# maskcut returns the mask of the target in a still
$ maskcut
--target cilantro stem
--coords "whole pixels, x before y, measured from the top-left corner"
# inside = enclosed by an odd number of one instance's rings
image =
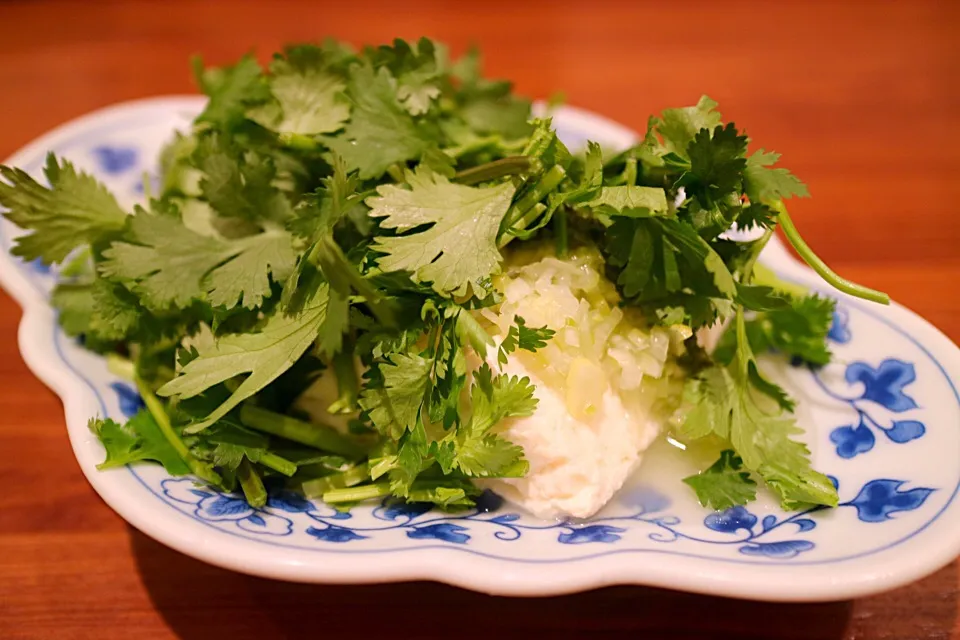
[[[857,284],[844,279],[829,268],[813,251],[802,238],[789,215],[782,200],[766,203],[778,213],[778,219],[788,240],[803,260],[827,282],[840,291],[859,298],[882,304],[889,304],[890,300],[887,294]]]
[[[494,341],[468,310],[461,309],[457,315],[456,322],[456,331],[461,341],[469,343],[476,353],[482,357],[485,357],[488,348],[494,345]]]
[[[278,142],[282,145],[290,148],[307,151],[314,150],[319,146],[317,140],[309,136],[303,134],[288,132],[278,134]]]
[[[367,305],[381,323],[391,328],[396,326],[396,320],[392,304],[369,282],[362,275],[346,257],[342,250],[333,238],[328,234],[318,240],[309,257],[317,261],[322,272],[332,286],[351,289],[364,298]]]
[[[302,492],[308,499],[321,498],[328,492],[355,486],[369,479],[369,465],[365,463],[345,471],[306,481],[302,483]]]
[[[136,369],[134,364],[131,360],[116,353],[109,353],[107,356],[107,367],[109,372],[114,374],[127,380],[134,381],[136,378]]]
[[[632,157],[628,157],[626,162],[623,174],[622,175],[624,184],[628,186],[634,186],[636,183],[638,172],[638,167],[636,158]]]
[[[296,472],[298,468],[296,464],[276,454],[269,452],[265,452],[260,455],[259,462],[265,466],[288,477],[293,476]]]
[[[358,459],[364,454],[364,449],[341,434],[333,427],[305,422],[289,416],[269,411],[248,403],[241,408],[240,419],[243,424],[253,429],[323,450]]]
[[[540,201],[556,189],[566,176],[565,170],[558,165],[554,165],[541,178],[536,185],[511,207],[501,224],[501,236],[497,247],[501,249],[511,242],[514,236],[510,233],[526,229],[541,214],[547,209]]]
[[[452,179],[462,184],[471,185],[506,176],[521,174],[529,171],[531,164],[530,159],[525,156],[510,156],[457,172]]]
[[[139,375],[135,374],[134,378],[135,384],[147,409],[157,424],[161,432],[171,446],[180,456],[194,474],[203,480],[211,484],[220,485],[223,479],[207,464],[196,458],[173,429],[169,418],[161,402],[152,390]]]
[[[565,208],[561,208],[554,216],[554,228],[556,247],[556,256],[561,259],[567,256],[569,249],[568,227],[567,212]]]
[[[322,497],[323,501],[329,504],[352,502],[358,502],[388,495],[391,493],[390,483],[386,482],[371,484],[349,488],[335,489],[325,492]]]
[[[755,241],[751,249],[751,253],[743,267],[741,274],[741,279],[744,283],[749,282],[752,278],[756,263],[762,251],[773,235],[773,229],[767,229],[761,237]]]
[[[535,186],[526,193],[520,200],[515,203],[507,217],[507,230],[523,217],[526,212],[532,208],[558,186],[566,176],[565,170],[560,165],[554,165],[542,176]]]
[[[332,357],[332,367],[338,387],[338,397],[328,408],[329,414],[349,414],[358,411],[359,384],[356,370],[353,343],[345,341],[343,348]]]
[[[251,507],[258,508],[266,505],[267,493],[263,483],[253,466],[248,459],[243,458],[240,463],[237,470],[237,476],[247,502]]]

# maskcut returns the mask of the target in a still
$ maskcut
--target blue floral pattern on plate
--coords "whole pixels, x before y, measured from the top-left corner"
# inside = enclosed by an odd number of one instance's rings
[[[646,525],[648,539],[660,543],[683,541],[714,545],[736,545],[741,555],[788,559],[815,548],[816,544],[808,540],[782,537],[788,524],[795,534],[807,533],[817,528],[817,522],[809,516],[826,508],[815,507],[783,517],[771,514],[762,519],[742,505],[708,514],[701,522],[708,531],[734,537],[707,537],[697,532],[697,525],[685,525],[680,518],[663,512],[670,507],[670,499],[649,489],[644,490],[646,498],[632,515],[595,518],[587,523],[532,524],[523,522],[519,513],[493,513],[476,508],[464,514],[446,514],[434,511],[427,505],[400,503],[384,499],[372,512],[375,524],[351,525],[352,515],[323,505],[316,505],[296,494],[282,490],[271,492],[267,507],[253,510],[240,495],[220,495],[196,486],[191,478],[162,480],[163,492],[174,500],[195,506],[194,515],[208,522],[270,536],[289,536],[299,528],[318,542],[340,544],[364,541],[386,532],[402,530],[410,540],[436,540],[457,545],[467,544],[481,531],[492,532],[492,539],[503,542],[515,542],[525,536],[552,539],[564,545],[609,544],[621,542],[633,529],[626,526],[630,522]],[[904,481],[881,479],[866,483],[852,500],[840,503],[839,507],[853,507],[860,521],[872,523],[884,522],[896,512],[919,509],[934,490],[922,487],[903,489]]]
[[[845,396],[831,389],[824,381],[820,372],[814,372],[814,377],[821,389],[833,399],[846,404],[857,414],[857,424],[840,426],[830,432],[830,440],[835,445],[837,455],[847,459],[872,450],[876,442],[874,430],[881,432],[890,441],[897,444],[903,444],[922,437],[926,432],[925,423],[915,419],[893,419],[887,423],[876,417],[872,405],[878,405],[893,413],[901,413],[919,408],[916,402],[904,389],[916,380],[915,365],[895,358],[884,359],[876,368],[865,362],[856,361],[846,366],[844,377],[848,384],[863,384],[863,392],[857,396]]]

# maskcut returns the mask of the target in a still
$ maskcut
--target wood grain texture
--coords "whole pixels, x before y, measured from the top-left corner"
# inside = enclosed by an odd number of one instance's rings
[[[489,74],[513,78],[519,91],[540,99],[562,89],[569,103],[597,111],[640,130],[650,112],[694,101],[703,92],[718,100],[726,117],[744,125],[755,139],[784,154],[784,163],[808,182],[814,198],[793,205],[794,217],[812,246],[842,274],[883,290],[938,325],[953,341],[960,340],[960,301],[948,292],[960,278],[960,218],[954,210],[960,198],[960,2],[829,3],[825,2],[517,2],[270,2],[207,0],[152,2],[0,2],[0,158],[66,119],[117,101],[159,94],[193,92],[186,58],[200,52],[212,63],[228,62],[252,47],[264,58],[282,43],[331,35],[359,44],[424,34],[446,40],[457,53],[474,41],[484,48]],[[0,297],[0,622],[1,638],[276,638],[365,633],[360,636],[439,637],[466,624],[473,635],[582,637],[596,635],[667,638],[932,639],[959,638],[957,563],[904,589],[859,601],[814,605],[769,605],[638,588],[614,588],[544,601],[491,598],[431,583],[340,588],[291,585],[232,574],[176,554],[126,526],[87,486],[69,450],[60,403],[25,367],[15,346],[19,309],[4,293]]]

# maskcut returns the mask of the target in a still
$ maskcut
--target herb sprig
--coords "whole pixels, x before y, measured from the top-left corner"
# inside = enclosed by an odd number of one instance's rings
[[[494,429],[504,419],[531,415],[538,405],[530,380],[495,372],[488,363],[468,371],[470,353],[503,365],[517,349],[535,351],[550,341],[552,331],[528,326],[520,316],[497,347],[472,314],[500,300],[492,283],[510,243],[552,236],[560,257],[580,243],[598,246],[625,305],[638,307],[651,325],[731,325],[712,357],[688,339],[687,413],[678,435],[691,440],[711,436],[728,447],[715,465],[688,480],[703,504],[719,509],[754,499],[759,478],[791,508],[807,503],[836,505],[836,492],[826,477],[812,469],[786,392],[761,374],[755,355],[771,348],[822,366],[833,303],[755,275],[757,256],[778,225],[805,260],[830,284],[851,295],[886,303],[886,296],[845,281],[826,267],[799,236],[782,200],[809,195],[803,183],[777,164],[778,153],[748,150],[748,138],[732,123],[725,124],[711,99],[653,117],[641,142],[607,159],[595,142],[573,154],[556,135],[549,118],[533,118],[529,101],[514,94],[509,83],[483,79],[475,51],[453,62],[442,45],[423,39],[354,51],[338,42],[287,47],[265,69],[249,55],[231,67],[207,68],[195,60],[197,83],[210,100],[190,131],[174,139],[161,155],[162,191],[143,205],[126,212],[104,186],[63,158],[48,157],[45,186],[17,168],[0,167],[0,208],[23,230],[12,251],[21,258],[65,265],[52,298],[64,330],[104,354],[135,382],[147,407],[125,424],[94,417],[89,425],[107,449],[102,468],[153,460],[174,475],[190,474],[222,491],[241,489],[252,506],[264,505],[270,485],[282,484],[342,506],[381,495],[460,509],[479,493],[473,479],[523,476],[529,469],[522,450]],[[297,400],[322,374],[334,377],[339,395],[327,413],[348,418],[349,430],[318,423],[300,411]],[[725,233],[733,226],[764,231],[757,241],[734,240]]]

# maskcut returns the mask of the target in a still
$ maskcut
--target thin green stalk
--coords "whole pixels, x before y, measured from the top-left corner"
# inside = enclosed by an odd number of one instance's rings
[[[388,482],[371,484],[359,486],[350,488],[336,489],[323,493],[322,500],[329,504],[357,502],[390,495],[391,491],[390,486]]]
[[[514,204],[507,216],[503,229],[506,230],[514,226],[526,213],[530,209],[538,203],[558,186],[566,176],[565,170],[560,165],[554,165],[543,175],[536,185]]]
[[[387,172],[396,182],[401,183],[405,182],[406,180],[403,169],[399,163],[389,166]]]
[[[152,182],[148,171],[143,171],[141,177],[144,195],[145,200],[148,202],[153,199],[154,193],[153,195]]]
[[[107,367],[109,372],[114,374],[127,380],[134,381],[136,378],[136,369],[134,364],[131,360],[116,353],[109,353],[107,356]]]
[[[298,465],[278,455],[268,452],[260,454],[259,462],[265,466],[288,477],[292,476],[297,472]]]
[[[773,229],[767,229],[761,237],[756,242],[751,249],[752,252],[742,269],[741,278],[742,283],[747,283],[752,279],[755,266],[758,259],[762,251],[773,235]]]
[[[218,474],[206,463],[198,459],[192,454],[179,436],[173,429],[169,418],[162,404],[153,391],[137,373],[134,380],[138,390],[145,405],[170,445],[180,456],[195,475],[212,484],[220,484],[222,481]]]
[[[369,465],[365,463],[345,471],[302,482],[302,491],[305,496],[312,499],[321,498],[326,494],[335,490],[353,487],[369,480]]]
[[[396,320],[393,306],[387,298],[368,281],[361,274],[348,260],[340,247],[334,240],[331,235],[327,234],[319,239],[310,255],[316,262],[326,278],[332,283],[339,283],[339,286],[348,287],[364,298],[367,305],[381,323],[389,327],[396,327]]]
[[[263,483],[253,466],[248,459],[243,458],[240,463],[237,470],[237,476],[247,502],[251,507],[258,508],[266,505],[267,493]]]
[[[282,145],[291,148],[308,151],[313,150],[318,148],[319,144],[317,140],[307,135],[296,133],[282,133],[278,135],[278,142]]]
[[[468,310],[461,309],[457,315],[456,320],[456,331],[461,341],[466,342],[471,345],[475,352],[482,356],[486,353],[487,349],[495,344],[493,340]]]
[[[568,214],[566,208],[561,208],[554,216],[554,228],[556,247],[556,254],[558,258],[564,258],[567,256],[569,249],[568,224]]]
[[[502,249],[516,237],[527,239],[530,234],[523,233],[533,222],[547,211],[547,206],[540,202],[536,202],[534,206],[527,210],[521,218],[503,235],[498,243],[498,248]],[[537,227],[543,226],[538,223]]]
[[[524,156],[510,156],[457,172],[453,177],[453,181],[467,185],[471,185],[506,176],[522,174],[528,172],[531,166],[530,159]]]
[[[248,403],[241,408],[240,419],[243,424],[253,429],[323,450],[353,458],[360,458],[364,453],[363,448],[347,438],[330,426],[305,422],[289,416],[266,410]]]
[[[636,158],[629,157],[626,162],[623,174],[623,181],[626,186],[634,186],[636,183],[638,171],[638,166]]]
[[[835,288],[850,295],[881,304],[889,304],[890,300],[887,294],[851,282],[841,277],[829,268],[813,251],[802,238],[789,215],[785,206],[782,201],[766,203],[778,213],[778,219],[788,240],[803,260],[827,282]]]
[[[338,397],[326,410],[331,414],[350,414],[358,411],[359,384],[352,341],[346,339],[343,348],[332,357],[332,368],[338,385]]]

